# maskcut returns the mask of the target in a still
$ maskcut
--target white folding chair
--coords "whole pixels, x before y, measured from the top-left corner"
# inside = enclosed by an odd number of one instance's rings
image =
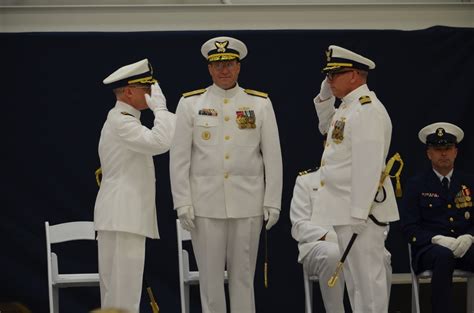
[[[409,257],[410,267],[412,283],[412,313],[420,313],[419,288],[420,279],[426,280],[430,280],[432,276],[432,271],[428,270],[416,275],[412,267],[411,245],[408,243]],[[453,275],[453,279],[463,278],[467,279],[467,303],[466,312],[470,313],[474,312],[474,273],[460,270],[454,270]]]
[[[313,284],[319,282],[319,278],[317,275],[311,276],[308,275],[304,268],[303,269],[304,284],[305,296],[305,312],[308,313],[312,313],[313,303]]]
[[[58,257],[51,249],[52,244],[77,240],[95,240],[94,224],[90,221],[81,221],[50,225],[48,221],[45,222],[47,258],[48,280],[48,286],[50,313],[59,313],[59,288],[76,287],[95,286],[99,286],[99,273],[62,274],[59,273],[58,262]]]
[[[177,236],[178,254],[179,273],[180,287],[180,291],[181,313],[190,313],[190,299],[189,295],[190,285],[199,285],[199,271],[191,271],[189,263],[189,252],[183,248],[183,242],[191,240],[190,232],[182,228],[178,218],[176,221]],[[225,273],[225,282],[228,283],[228,275],[226,270]]]

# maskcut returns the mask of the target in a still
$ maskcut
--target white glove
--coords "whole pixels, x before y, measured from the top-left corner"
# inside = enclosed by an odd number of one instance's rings
[[[458,242],[458,246],[453,252],[454,256],[458,258],[462,258],[469,249],[473,243],[474,237],[468,234],[467,234],[459,236],[456,240],[457,244]]]
[[[432,237],[431,242],[434,244],[436,244],[447,248],[451,250],[452,251],[456,250],[458,247],[459,243],[457,243],[455,238],[451,237],[444,236],[440,235],[435,235],[437,236]]]
[[[356,234],[360,234],[364,231],[367,226],[367,220],[357,219],[358,220],[356,223],[352,224],[351,225],[352,232]]]
[[[269,207],[265,207],[263,208],[264,212],[264,220],[267,221],[266,226],[266,230],[269,230],[272,226],[276,224],[279,219],[280,211],[280,210],[275,208]]]
[[[334,96],[333,95],[333,94],[329,84],[328,81],[327,77],[322,81],[321,86],[321,87],[319,95],[319,99],[320,101],[324,101]]]
[[[186,231],[191,231],[195,226],[193,221],[195,217],[194,214],[194,210],[192,206],[185,206],[177,208],[177,214],[183,229],[188,230]]]
[[[161,110],[167,110],[166,101],[166,99],[158,83],[154,83],[151,87],[151,96],[147,94],[145,94],[145,99],[148,106],[152,111]]]

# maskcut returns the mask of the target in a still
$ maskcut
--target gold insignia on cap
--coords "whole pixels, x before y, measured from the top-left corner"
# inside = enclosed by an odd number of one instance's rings
[[[216,49],[217,47],[217,52],[221,53],[225,52],[227,47],[229,43],[229,41],[220,42],[216,41],[215,43]]]
[[[369,96],[362,96],[359,99],[359,103],[360,101],[361,105],[365,105],[366,104],[371,103],[371,100]]]
[[[207,140],[209,140],[211,136],[211,133],[208,131],[203,131],[201,135],[202,139]]]
[[[330,49],[326,51],[326,59],[328,63],[331,59],[332,55],[332,49]]]
[[[468,220],[470,219],[470,212],[468,211],[466,211],[464,215],[465,219]]]
[[[436,130],[437,136],[441,137],[443,136],[445,132],[444,128],[439,128]]]

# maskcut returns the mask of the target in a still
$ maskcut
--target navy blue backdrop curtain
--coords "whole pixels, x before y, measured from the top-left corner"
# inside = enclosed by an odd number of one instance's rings
[[[263,288],[263,246],[261,242],[255,281],[257,312],[303,312],[303,288],[301,266],[297,264],[297,246],[290,233],[289,208],[295,177],[299,171],[318,165],[322,152],[322,138],[317,129],[318,122],[312,100],[319,91],[324,61],[324,52],[328,45],[335,44],[357,51],[376,61],[377,67],[369,76],[369,86],[383,102],[392,118],[393,134],[390,154],[400,152],[405,162],[402,183],[417,171],[428,166],[423,145],[417,139],[418,130],[431,122],[446,121],[459,125],[467,133],[461,145],[456,166],[469,170],[474,154],[474,125],[472,121],[474,101],[474,29],[434,27],[425,30],[409,31],[381,30],[320,30],[144,32],[103,33],[99,32],[75,33],[0,33],[1,57],[3,153],[3,185],[0,227],[0,302],[20,301],[36,312],[48,312],[44,220],[52,224],[76,220],[92,220],[97,187],[93,173],[99,165],[97,147],[101,128],[108,111],[114,104],[113,93],[102,85],[103,78],[122,65],[149,57],[168,101],[168,108],[174,112],[181,93],[208,86],[211,82],[205,61],[200,53],[201,44],[213,36],[228,35],[237,37],[247,44],[250,53],[243,62],[239,81],[241,86],[270,93],[278,122],[284,163],[284,186],[280,221],[268,234],[269,264],[269,289]],[[179,312],[179,296],[175,220],[169,183],[168,154],[155,157],[158,220],[161,239],[147,242],[145,278],[154,291],[162,312]],[[61,290],[60,300],[62,312],[86,312],[100,305],[98,288]],[[391,252],[394,272],[409,272],[407,248],[398,223],[392,224],[387,246]],[[62,269],[96,270],[97,251],[78,244],[61,262]],[[152,312],[145,291],[142,299],[142,312]],[[192,297],[193,309],[199,310],[199,294],[193,290]],[[151,125],[152,113],[147,111],[142,114],[144,124]],[[90,263],[78,262],[79,256],[91,253]]]

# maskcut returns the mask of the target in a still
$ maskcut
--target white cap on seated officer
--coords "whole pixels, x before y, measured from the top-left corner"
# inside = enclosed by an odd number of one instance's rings
[[[455,145],[462,141],[464,134],[463,130],[459,127],[453,124],[445,122],[439,122],[428,125],[420,130],[418,136],[421,142],[429,146],[434,146],[438,147]]]

